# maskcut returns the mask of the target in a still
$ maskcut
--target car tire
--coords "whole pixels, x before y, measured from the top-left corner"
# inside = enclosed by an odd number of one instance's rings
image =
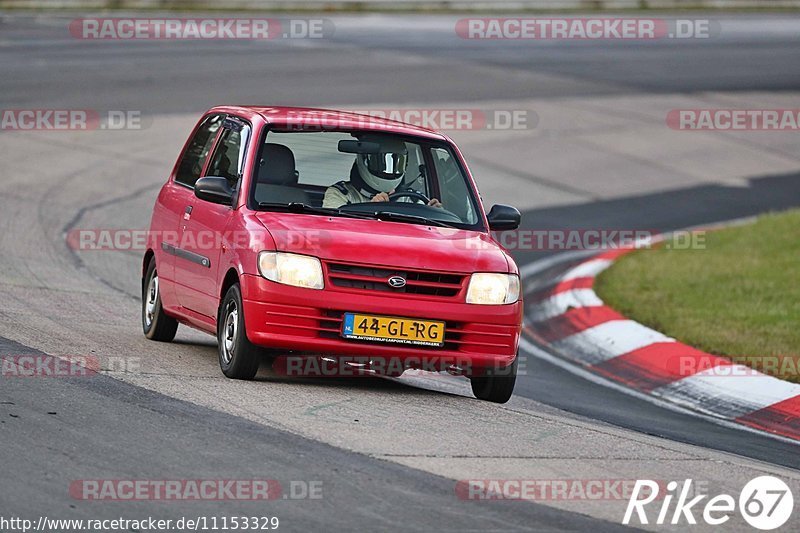
[[[261,360],[261,350],[250,342],[246,333],[241,292],[239,285],[235,283],[227,292],[223,299],[218,312],[217,330],[219,361],[220,367],[224,375],[229,378],[247,380],[253,379],[259,368]]]
[[[151,340],[166,342],[170,342],[174,339],[178,326],[178,321],[174,318],[167,315],[163,310],[159,288],[159,280],[154,256],[149,262],[142,286],[142,324],[145,337]]]
[[[484,375],[470,378],[471,386],[474,395],[479,399],[496,403],[507,403],[512,396],[515,385],[518,365],[518,355],[510,366],[500,369],[489,369]]]

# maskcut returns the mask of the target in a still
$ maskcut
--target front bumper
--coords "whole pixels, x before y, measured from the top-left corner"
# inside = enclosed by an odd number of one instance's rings
[[[490,306],[473,305],[451,299],[405,295],[365,290],[341,290],[328,286],[323,290],[311,290],[282,285],[254,275],[243,275],[241,281],[246,328],[249,340],[255,344],[280,351],[325,355],[346,355],[403,361],[410,368],[428,368],[432,365],[443,371],[453,366],[477,369],[505,367],[512,363],[517,353],[523,312],[522,301],[510,305]],[[358,312],[371,314],[446,321],[445,346],[433,348],[349,340],[340,336],[344,312]]]

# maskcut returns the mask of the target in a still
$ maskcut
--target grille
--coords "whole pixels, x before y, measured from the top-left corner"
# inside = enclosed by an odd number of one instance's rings
[[[434,296],[439,297],[455,297],[461,290],[465,279],[462,275],[424,271],[378,268],[339,263],[327,263],[328,277],[333,286],[361,290],[366,290]],[[388,279],[393,276],[402,276],[406,281],[406,286],[399,288],[394,288],[388,285]]]

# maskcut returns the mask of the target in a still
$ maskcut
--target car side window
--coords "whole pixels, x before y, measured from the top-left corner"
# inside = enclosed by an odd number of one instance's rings
[[[471,201],[469,201],[470,195],[465,181],[461,176],[461,171],[455,158],[447,149],[437,147],[432,149],[433,160],[439,182],[439,189],[443,192],[440,200],[445,208],[458,215],[461,219],[473,224],[477,222],[478,218]]]
[[[247,140],[249,136],[249,127],[240,125],[229,128],[226,124],[220,137],[220,140],[212,156],[207,172],[208,176],[226,177],[232,189],[236,186],[243,169],[246,145]]]
[[[206,160],[215,140],[217,132],[223,123],[224,115],[220,114],[214,114],[207,117],[200,126],[184,152],[176,174],[175,181],[193,188],[195,183],[199,178]]]
[[[400,188],[409,188],[429,196],[429,188],[427,178],[427,172],[424,163],[423,149],[419,144],[411,143],[405,143],[408,150],[408,160],[405,175]]]

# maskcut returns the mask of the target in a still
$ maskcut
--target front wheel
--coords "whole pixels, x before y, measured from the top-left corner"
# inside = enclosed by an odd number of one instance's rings
[[[519,355],[517,355],[511,365],[504,368],[487,370],[485,374],[479,377],[474,377],[470,378],[471,386],[474,395],[479,399],[496,403],[507,403],[512,396],[515,384],[517,372]]]
[[[221,369],[225,376],[234,379],[250,380],[255,376],[259,368],[260,360],[260,349],[250,342],[246,334],[241,293],[238,283],[228,290],[220,306],[217,323],[217,330],[219,361]]]
[[[159,279],[154,257],[150,259],[142,287],[142,323],[144,335],[151,340],[169,342],[174,339],[178,326],[177,320],[165,314],[162,305],[159,287]]]

